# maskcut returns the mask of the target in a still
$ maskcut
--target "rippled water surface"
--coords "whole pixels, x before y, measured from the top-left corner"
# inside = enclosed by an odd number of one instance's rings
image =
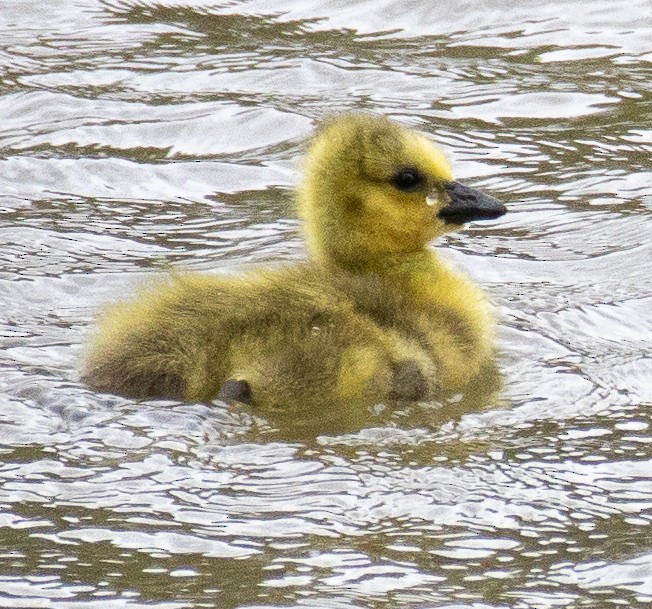
[[[82,0],[8,0],[0,4],[0,607],[157,608],[237,607],[515,609],[649,607],[652,602],[652,220],[652,65],[652,7],[649,0],[336,1]],[[499,309],[504,391],[481,411],[465,412],[452,400],[379,415],[362,429],[295,438],[246,412],[224,406],[132,401],[91,394],[77,380],[81,348],[98,307],[170,267],[228,271],[252,263],[300,259],[304,254],[290,194],[305,139],[322,116],[345,108],[382,112],[425,131],[451,155],[458,176],[508,202],[510,214],[493,223],[468,229],[436,245],[488,290]]]

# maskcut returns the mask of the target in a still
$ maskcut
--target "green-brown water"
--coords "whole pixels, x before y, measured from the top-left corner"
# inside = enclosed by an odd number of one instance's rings
[[[428,0],[370,2],[154,0],[6,0],[0,4],[0,602],[1,608],[352,608],[468,609],[645,608],[652,602],[652,160],[652,4],[647,0],[433,2]],[[454,401],[379,416],[360,431],[292,440],[243,412],[217,405],[140,402],[91,394],[78,381],[78,359],[96,309],[170,266],[229,271],[244,265],[302,258],[303,252],[290,194],[304,139],[322,115],[346,109],[363,109],[392,115],[427,132],[449,152],[460,178],[508,202],[510,215],[454,236],[437,246],[487,288],[499,309],[504,392],[480,412],[461,413]]]

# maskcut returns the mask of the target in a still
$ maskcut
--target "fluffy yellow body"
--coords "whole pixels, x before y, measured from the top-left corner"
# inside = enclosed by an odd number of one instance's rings
[[[89,347],[83,378],[95,390],[137,397],[168,397],[203,402],[217,397],[227,381],[246,381],[253,405],[265,412],[292,412],[329,409],[337,412],[390,400],[425,400],[444,390],[461,389],[493,361],[493,314],[481,290],[442,261],[427,243],[467,220],[501,216],[505,209],[494,200],[455,183],[444,155],[425,137],[383,118],[354,114],[337,118],[320,129],[309,152],[304,179],[298,193],[299,212],[304,218],[309,262],[252,271],[237,277],[184,273],[147,287],[127,301],[108,307]]]

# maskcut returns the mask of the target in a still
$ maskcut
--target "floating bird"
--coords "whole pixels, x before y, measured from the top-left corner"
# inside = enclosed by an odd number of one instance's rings
[[[494,313],[480,288],[454,270],[428,245],[432,240],[471,221],[497,218],[507,211],[498,200],[455,181],[447,157],[425,136],[383,117],[358,113],[341,115],[324,123],[312,141],[297,196],[309,254],[309,261],[249,271],[235,277],[179,272],[144,288],[130,298],[106,309],[88,349],[83,378],[91,389],[138,398],[159,397],[195,402],[217,399],[248,404],[263,413],[283,413],[289,416],[331,411],[335,416],[391,400],[424,401],[443,391],[462,390],[493,362]]]

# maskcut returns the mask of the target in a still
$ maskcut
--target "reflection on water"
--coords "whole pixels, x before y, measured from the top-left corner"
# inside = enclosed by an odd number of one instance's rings
[[[650,442],[652,392],[651,133],[649,119],[652,24],[647,0],[516,3],[497,0],[476,3],[299,1],[77,0],[63,4],[19,0],[0,6],[0,308],[0,433],[0,605],[8,607],[225,607],[435,607],[475,609],[648,606],[652,598],[652,456]],[[290,193],[305,138],[319,116],[352,107],[386,113],[426,131],[449,151],[459,176],[507,201],[512,213],[489,226],[473,227],[441,244],[442,252],[487,287],[499,308],[504,391],[481,410],[469,396],[372,413],[361,430],[295,438],[249,412],[215,406],[132,401],[89,393],[76,379],[81,347],[96,309],[171,265],[227,272],[250,263],[297,259],[303,255]]]

